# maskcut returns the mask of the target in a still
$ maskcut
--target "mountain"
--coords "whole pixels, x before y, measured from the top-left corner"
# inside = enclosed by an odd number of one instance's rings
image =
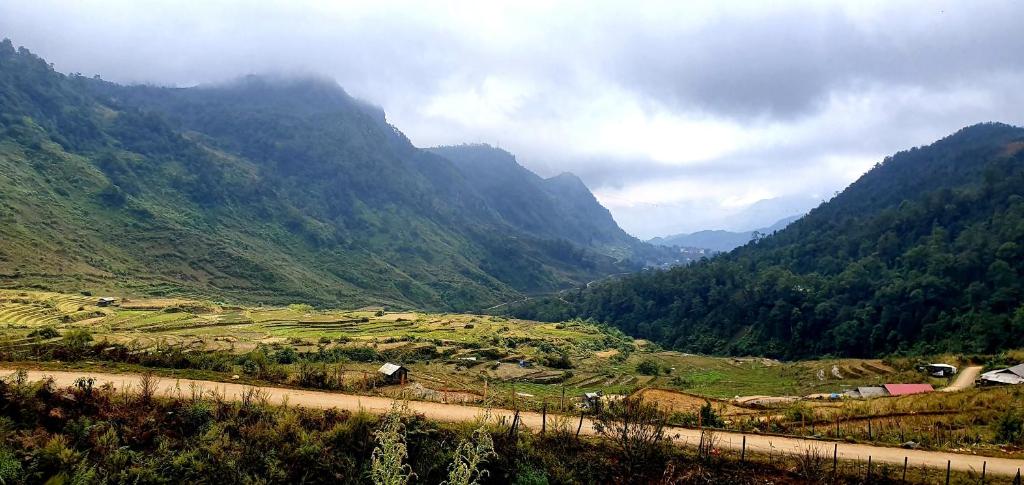
[[[631,244],[579,181],[568,175],[538,182],[520,174],[527,185],[540,187],[549,197],[536,200],[528,210],[549,215],[535,225],[496,198],[496,188],[479,185],[472,172],[442,156],[414,147],[400,131],[387,123],[383,110],[348,96],[334,81],[250,76],[225,84],[184,88],[123,86],[93,78],[56,73],[45,61],[6,40],[0,44],[0,187],[0,283],[4,286],[125,292],[129,294],[209,296],[246,302],[286,303],[293,301],[352,306],[374,304],[452,310],[474,309],[536,293],[548,292],[640,267],[642,261],[610,256],[609,247]]]
[[[535,237],[561,239],[586,247],[619,260],[633,260],[654,266],[674,262],[677,258],[673,251],[647,244],[628,234],[619,227],[608,210],[600,204],[581,179],[569,172],[545,179],[520,165],[511,153],[485,144],[465,144],[430,148],[430,152],[450,160],[471,185],[477,189],[490,207],[496,211],[503,222]]]
[[[665,271],[651,271],[602,283],[515,309],[522,316],[562,319],[571,317],[592,318],[674,349],[708,353],[769,355],[787,358],[828,355],[870,356],[894,353],[973,352],[988,353],[1024,345],[1024,129],[995,122],[968,127],[931,145],[901,152],[885,159],[840,194],[773,235],[713,259]]]
[[[471,185],[478,189],[490,207],[495,209],[504,222],[529,234],[540,237],[565,239],[584,246],[625,246],[633,242],[633,238],[624,232],[578,177],[568,172],[545,180],[519,164],[511,153],[484,144],[469,145],[436,147],[427,150],[451,161]]]
[[[768,227],[747,231],[738,232],[722,230],[707,230],[691,233],[652,238],[648,242],[655,245],[700,248],[710,249],[719,252],[726,252],[748,243],[756,237],[769,235],[784,228],[802,216],[795,215],[780,220]]]

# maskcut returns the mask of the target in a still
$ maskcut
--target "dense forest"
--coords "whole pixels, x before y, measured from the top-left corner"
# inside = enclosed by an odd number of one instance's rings
[[[869,356],[893,353],[990,352],[1024,345],[1024,129],[990,122],[969,127],[931,145],[899,153],[884,160],[841,193],[781,231],[713,259],[665,271],[649,271],[513,308],[519,316],[553,320],[582,317],[610,323],[630,334],[684,351],[729,354],[759,354],[791,358],[822,355]]]
[[[188,88],[124,86],[76,74],[62,75],[36,55],[5,40],[0,45],[0,210],[0,285],[152,295],[182,295],[258,303],[310,302],[314,304],[356,306],[375,304],[431,309],[472,310],[519,298],[524,294],[554,291],[617,272],[640,268],[646,260],[671,255],[625,234],[581,183],[567,185],[562,178],[542,179],[512,160],[504,168],[515,176],[503,184],[484,184],[473,167],[413,146],[376,108],[349,96],[335,82],[313,78],[289,79],[249,76],[226,84]],[[544,190],[532,209],[549,215],[542,220],[515,216],[515,194]]]

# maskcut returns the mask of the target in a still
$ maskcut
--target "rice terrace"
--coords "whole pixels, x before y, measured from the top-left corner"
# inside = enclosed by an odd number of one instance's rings
[[[586,414],[593,406],[632,395],[664,408],[672,425],[747,433],[807,437],[892,446],[913,442],[916,449],[957,450],[998,457],[1014,457],[1016,453],[996,444],[991,425],[1018,397],[1019,389],[997,388],[871,399],[851,399],[839,393],[894,382],[928,382],[941,389],[953,381],[923,375],[909,359],[882,360],[836,359],[784,362],[763,358],[709,357],[662,350],[648,342],[628,338],[616,330],[580,321],[544,323],[487,315],[393,312],[374,307],[351,310],[316,310],[302,303],[281,307],[241,307],[187,299],[107,298],[36,291],[0,290],[0,328],[4,329],[0,353],[9,368],[78,369],[84,372],[154,373],[164,379],[202,379],[260,386],[286,386],[384,397],[570,415]],[[397,362],[409,370],[405,382],[389,382],[377,370],[386,362]],[[600,394],[594,403],[584,396]]]

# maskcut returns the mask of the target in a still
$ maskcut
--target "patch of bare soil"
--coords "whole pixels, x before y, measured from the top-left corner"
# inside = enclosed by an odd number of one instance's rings
[[[720,408],[720,412],[725,416],[749,413],[749,411],[720,400],[716,400],[670,390],[651,388],[639,390],[633,395],[641,397],[646,401],[655,403],[673,412],[690,413],[699,412],[700,408],[710,401],[715,408]]]

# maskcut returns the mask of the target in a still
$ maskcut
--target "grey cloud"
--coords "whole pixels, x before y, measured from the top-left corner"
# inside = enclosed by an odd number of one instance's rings
[[[1000,73],[1024,71],[1024,36],[1020,35],[1019,22],[1024,15],[1022,2],[902,3],[886,10],[881,21],[864,26],[836,6],[795,6],[754,16],[736,12],[720,15],[692,31],[655,30],[640,33],[615,48],[614,61],[608,64],[609,73],[624,85],[660,101],[740,119],[763,117],[787,119],[813,113],[827,102],[831,93],[866,89],[879,85],[941,89],[978,81]]]
[[[1024,1],[851,3],[844,6],[822,2],[772,3],[718,3],[709,15],[690,20],[689,5],[670,2],[560,4],[529,18],[496,12],[488,18],[452,21],[451,12],[475,4],[247,2],[194,2],[184,8],[177,2],[61,2],[53,0],[11,0],[0,2],[0,34],[54,62],[58,70],[97,74],[114,81],[182,85],[216,82],[251,73],[321,73],[338,81],[348,92],[384,108],[390,118],[419,146],[481,141],[500,144],[516,153],[521,162],[547,176],[572,170],[594,189],[622,188],[656,180],[686,179],[712,185],[725,194],[762,181],[798,178],[811,180],[799,193],[830,193],[853,181],[846,175],[815,176],[823,157],[882,157],[898,150],[931,142],[968,124],[989,120],[1024,124],[1024,31],[1020,30]],[[639,103],[652,112],[732,123],[752,131],[781,126],[779,138],[687,165],[671,165],[644,158],[601,153],[578,146],[555,146],[536,128],[571,124],[596,103]],[[420,108],[446,94],[475,92],[493,78],[520,80],[528,88],[509,116],[518,120],[516,125],[481,126],[466,113],[453,112],[445,120],[425,115]],[[653,235],[678,230],[679,222],[710,224],[723,211],[710,201],[699,201],[663,212],[613,208],[616,218],[628,229]],[[491,22],[507,31],[466,31],[468,22]]]

